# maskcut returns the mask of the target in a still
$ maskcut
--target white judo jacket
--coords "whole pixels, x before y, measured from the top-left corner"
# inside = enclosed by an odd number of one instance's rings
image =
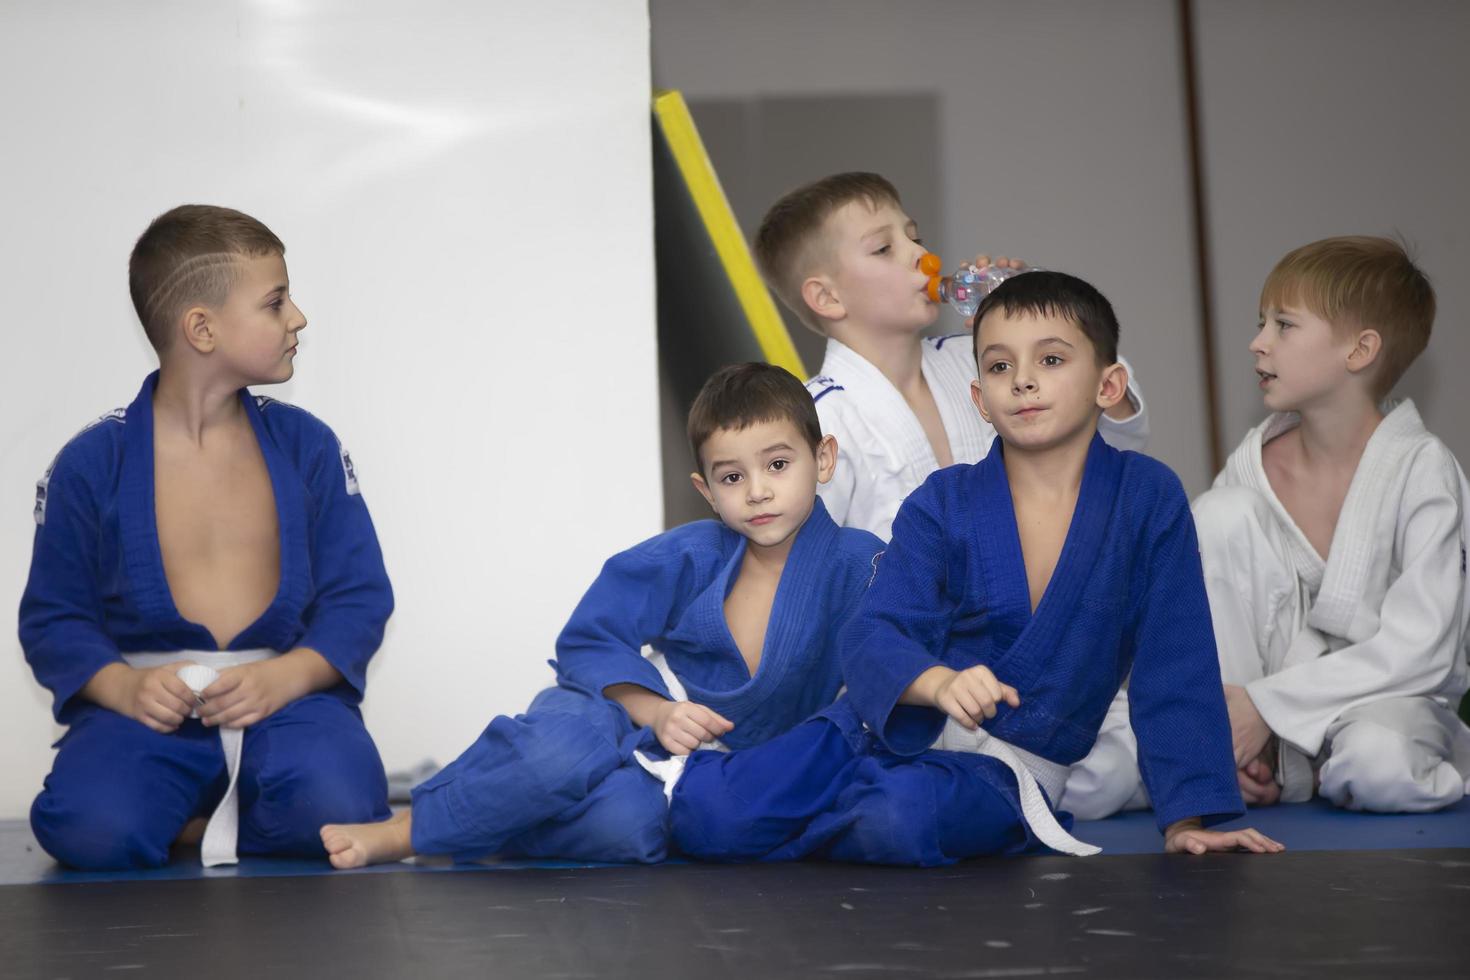
[[[1470,683],[1466,644],[1470,636],[1470,590],[1467,586],[1466,551],[1470,535],[1470,484],[1449,449],[1426,429],[1412,401],[1405,400],[1390,411],[1372,435],[1355,472],[1324,563],[1274,494],[1262,465],[1262,445],[1300,422],[1294,413],[1276,413],[1252,431],[1230,457],[1214,486],[1245,486],[1263,495],[1282,525],[1289,557],[1310,603],[1303,627],[1289,642],[1280,670],[1246,685],[1251,699],[1272,730],[1309,758],[1319,752],[1331,723],[1349,709],[1386,698],[1424,696],[1454,712]]]

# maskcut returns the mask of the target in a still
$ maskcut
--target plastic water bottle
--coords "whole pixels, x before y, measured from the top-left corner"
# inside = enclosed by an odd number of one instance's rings
[[[974,315],[982,299],[997,287],[1000,283],[1024,270],[1005,268],[989,265],[982,269],[970,264],[961,265],[951,276],[942,276],[943,260],[935,253],[927,253],[920,259],[919,270],[930,277],[926,287],[927,293],[932,302],[948,302],[964,317],[968,318]]]

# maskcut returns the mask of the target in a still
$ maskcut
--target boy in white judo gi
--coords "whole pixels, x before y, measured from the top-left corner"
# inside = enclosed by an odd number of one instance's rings
[[[926,294],[927,276],[917,268],[925,252],[916,222],[904,212],[897,189],[879,174],[857,172],[834,174],[789,192],[768,210],[754,239],[754,253],[763,277],[778,297],[806,326],[828,339],[820,374],[808,382],[825,433],[836,437],[840,462],[833,479],[818,490],[833,519],[844,526],[861,527],[887,540],[900,503],[935,470],[953,464],[974,464],[984,457],[997,436],[994,427],[972,410],[969,392],[977,374],[968,331],[926,339],[923,332],[936,321],[940,309]],[[1143,794],[1116,795],[1118,769],[1135,775],[1136,744],[1127,723],[1126,693],[1119,693],[1092,753],[1074,768],[1065,804],[1084,819],[1147,803]],[[1105,412],[1098,426],[1104,440],[1116,448],[1143,451],[1148,439],[1148,417],[1143,397],[1130,375],[1127,395]]]
[[[1467,661],[1470,610],[1466,566],[1470,488],[1452,453],[1426,429],[1412,401],[1385,402],[1394,385],[1428,343],[1436,306],[1433,288],[1397,242],[1379,237],[1341,237],[1315,242],[1290,252],[1274,268],[1261,291],[1259,331],[1250,345],[1265,406],[1273,413],[1235,449],[1215,483],[1194,505],[1243,795],[1250,804],[1306,800],[1315,792],[1344,808],[1384,812],[1436,810],[1461,800],[1470,774],[1470,732],[1455,712],[1470,683]]]
[[[700,470],[691,480],[719,518],[676,527],[611,558],[578,605],[556,643],[557,686],[540,693],[523,716],[496,718],[456,762],[414,790],[412,809],[385,823],[323,826],[321,835],[334,865],[344,868],[426,854],[517,856],[650,863],[666,856],[668,811],[663,780],[675,779],[689,751],[718,742],[733,750],[760,744],[829,705],[842,685],[836,638],[871,579],[883,543],[864,530],[837,527],[816,495],[837,464],[837,445],[821,433],[813,404],[798,379],[770,364],[742,364],[720,370],[706,382],[690,411],[688,433]]]
[[[233,863],[236,853],[322,856],[317,829],[324,820],[375,819],[389,814],[383,767],[357,707],[394,601],[378,544],[350,459],[329,427],[303,410],[250,392],[247,387],[290,380],[305,318],[291,298],[282,242],[258,220],[226,208],[187,204],[158,217],[137,241],[128,266],[131,298],[160,363],[129,407],[108,413],[66,444],[37,486],[33,559],[19,614],[20,640],[38,681],[53,693],[55,718],[69,727],[30,816],[37,839],[60,862],[86,870],[161,866],[188,824],[213,814],[201,841],[205,864]]]

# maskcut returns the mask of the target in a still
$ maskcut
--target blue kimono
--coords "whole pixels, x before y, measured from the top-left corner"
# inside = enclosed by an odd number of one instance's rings
[[[219,649],[209,630],[180,616],[168,587],[158,541],[154,497],[153,397],[157,372],[148,376],[133,404],[102,417],[65,445],[38,485],[33,558],[18,618],[21,644],[38,681],[52,692],[54,717],[69,727],[32,814],[32,829],[50,855],[80,868],[148,867],[165,863],[169,846],[189,819],[209,813],[225,789],[225,766],[217,732],[191,720],[168,736],[77,696],[95,673],[129,653]],[[367,663],[379,645],[394,602],[376,536],[347,454],[327,426],[301,409],[241,390],[240,398],[258,441],[273,488],[280,532],[280,584],[270,606],[229,644],[228,650],[311,648],[323,656],[345,679],[337,688],[300,699],[246,730],[240,780],[239,850],[243,853],[323,854],[318,834],[322,823],[378,819],[389,815],[382,764],[356,708],[363,695]]]
[[[848,696],[819,718],[758,749],[725,757],[696,752],[674,793],[672,815],[675,843],[695,856],[717,859],[788,859],[811,855],[879,863],[942,864],[983,853],[1013,853],[1041,848],[1021,812],[1015,775],[993,757],[931,749],[946,720],[938,709],[898,704],[901,694],[925,671],[940,664],[958,671],[981,664],[1019,692],[1020,707],[1002,706],[983,727],[990,735],[1049,764],[1070,765],[1089,752],[1113,695],[1131,670],[1130,705],[1143,773],[1160,829],[1185,817],[1217,822],[1243,813],[1193,522],[1183,489],[1169,468],[1146,456],[1115,450],[1093,437],[1076,508],[1053,578],[1033,615],[1002,445],[978,464],[938,470],[904,502],[877,578],[843,639]]]
[[[661,783],[638,764],[634,751],[663,754],[650,730],[636,728],[622,707],[601,694],[608,686],[631,682],[668,697],[666,682],[642,651],[645,645],[662,654],[692,701],[715,710],[735,724],[723,740],[733,748],[758,745],[829,705],[842,684],[836,639],[871,579],[883,544],[868,532],[837,527],[819,499],[794,540],[778,586],[758,668],[752,676],[726,624],[723,604],[740,570],[747,540],[716,520],[700,521],[665,532],[609,559],[576,608],[556,643],[558,685],[540,694],[523,716],[496,718],[461,758],[414,790],[412,837],[415,852],[477,856],[491,853],[608,861],[655,862],[667,854],[667,807]]]

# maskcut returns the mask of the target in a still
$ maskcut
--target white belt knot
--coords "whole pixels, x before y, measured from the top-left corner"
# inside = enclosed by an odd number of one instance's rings
[[[237,863],[238,811],[237,781],[243,746],[243,728],[220,727],[218,731],[224,755],[229,781],[226,792],[209,818],[201,845],[201,862],[206,867]],[[278,651],[266,648],[235,651],[181,651],[124,653],[122,659],[134,669],[150,669],[182,662],[190,664],[178,671],[178,675],[197,696],[216,680],[221,669],[257,662],[279,656]],[[197,709],[189,717],[198,718]]]

